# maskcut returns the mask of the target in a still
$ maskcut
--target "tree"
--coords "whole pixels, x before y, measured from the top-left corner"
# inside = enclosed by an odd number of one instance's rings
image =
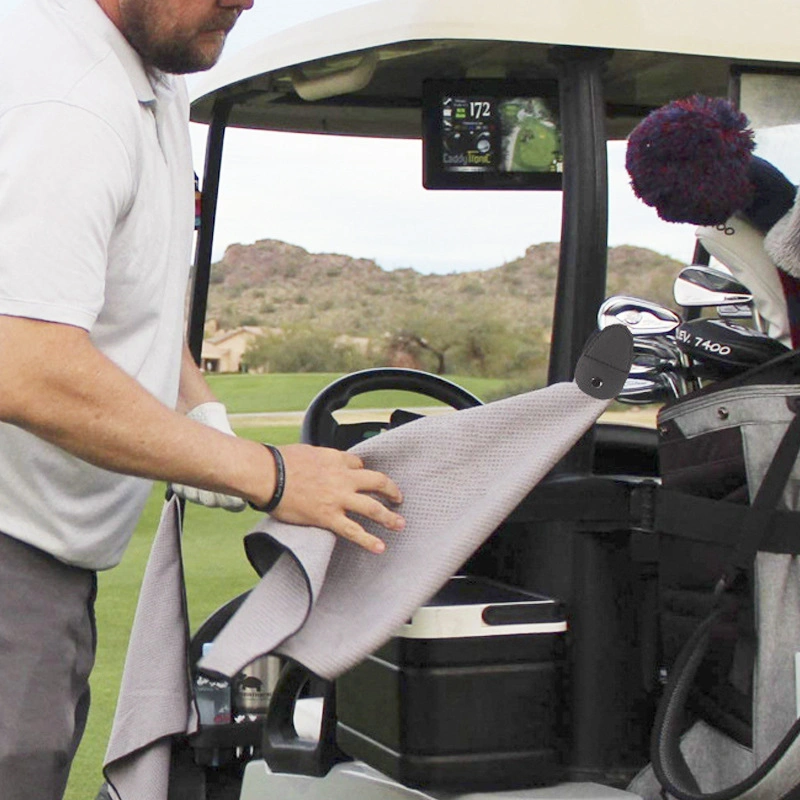
[[[286,373],[329,372],[351,372],[376,365],[369,352],[362,353],[355,346],[335,343],[336,335],[329,331],[317,330],[306,327],[300,327],[277,334],[269,334],[256,337],[244,354],[243,361],[249,369]]]
[[[397,358],[397,352],[407,353],[424,367],[427,355],[428,368],[438,374],[469,374],[490,377],[509,377],[524,376],[532,372],[536,361],[545,362],[547,350],[544,339],[531,332],[522,333],[514,328],[502,315],[502,309],[494,309],[490,302],[483,302],[479,313],[472,307],[463,306],[448,314],[425,311],[406,317],[402,326],[388,340],[387,355]]]

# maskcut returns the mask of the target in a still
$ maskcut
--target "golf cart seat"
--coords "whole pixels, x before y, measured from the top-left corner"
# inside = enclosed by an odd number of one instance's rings
[[[611,423],[600,423],[595,428],[595,446],[593,472],[598,475],[633,475],[641,477],[656,477],[659,473],[657,446],[658,442],[657,432],[651,428]]]

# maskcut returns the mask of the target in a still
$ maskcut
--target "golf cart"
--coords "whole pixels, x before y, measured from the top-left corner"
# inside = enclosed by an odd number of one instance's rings
[[[606,142],[624,138],[647,113],[672,100],[694,94],[734,97],[755,123],[786,124],[800,116],[796,75],[800,62],[795,38],[800,11],[786,0],[721,7],[716,3],[679,0],[665,13],[643,0],[594,3],[571,0],[546,7],[519,0],[480,3],[473,0],[376,0],[279,33],[222,62],[195,91],[192,120],[209,125],[189,335],[191,351],[200,362],[225,130],[229,127],[359,137],[424,139],[420,177],[430,189],[561,190],[563,206],[561,243],[547,381],[571,380],[576,361],[594,329],[606,288],[608,198]],[[552,491],[537,489],[462,569],[462,576],[553,599],[568,623],[568,634],[549,632],[546,662],[554,680],[539,692],[558,701],[544,708],[536,758],[542,770],[531,769],[530,752],[514,750],[517,729],[528,730],[507,697],[494,703],[503,712],[477,724],[497,726],[488,736],[499,743],[466,754],[445,741],[455,727],[470,726],[470,706],[484,691],[477,682],[461,699],[450,728],[436,723],[450,685],[439,686],[420,717],[403,706],[420,700],[402,695],[391,705],[380,688],[387,676],[344,678],[318,692],[327,697],[319,742],[298,737],[290,718],[258,729],[258,757],[247,764],[240,792],[242,800],[441,798],[637,798],[624,787],[649,760],[649,736],[661,684],[656,615],[656,587],[646,534],[629,522],[638,484],[658,478],[655,430],[601,423],[571,451],[555,471]],[[303,427],[306,442],[340,447],[350,442],[330,419],[354,395],[380,388],[419,390],[455,403],[470,403],[441,379],[395,369],[353,375],[315,400]],[[514,103],[516,137],[557,136],[561,147],[516,144],[502,168],[489,158],[499,147],[495,131],[479,125],[477,116]],[[495,642],[475,662],[488,677],[517,661]],[[302,686],[289,668],[272,702],[291,715]],[[442,735],[421,754],[403,749],[428,726]],[[195,637],[196,651],[234,609],[227,607]],[[413,669],[458,672],[458,663],[414,663]],[[521,124],[519,101],[531,123]],[[504,717],[512,736],[502,735]]]

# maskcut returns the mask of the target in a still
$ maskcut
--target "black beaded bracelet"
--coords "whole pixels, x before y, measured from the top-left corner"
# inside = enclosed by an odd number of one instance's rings
[[[255,510],[264,513],[271,513],[280,503],[284,493],[286,481],[286,476],[285,463],[283,457],[278,448],[270,444],[262,443],[264,447],[268,449],[274,459],[276,472],[275,481],[275,486],[273,494],[269,501],[264,506],[258,506],[251,502],[247,503]]]

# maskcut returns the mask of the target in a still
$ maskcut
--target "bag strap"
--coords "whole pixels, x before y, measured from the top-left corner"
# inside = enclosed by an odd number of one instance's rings
[[[625,530],[638,532],[657,546],[655,533],[697,542],[731,547],[731,532],[741,528],[746,515],[753,512],[749,506],[668,489],[650,480],[631,482],[607,476],[583,475],[567,475],[550,478],[536,486],[507,518],[507,523],[534,523],[558,520],[575,522],[577,531],[599,532]],[[757,548],[765,552],[796,555],[800,553],[800,511],[774,510],[770,512],[769,528]]]
[[[539,483],[505,520],[509,523],[532,523],[556,520],[571,521],[594,532],[627,529],[640,523],[641,513],[632,501],[637,487],[625,481],[606,476],[575,474],[551,476]]]
[[[681,491],[666,489],[662,486],[655,486],[654,491],[655,514],[652,532],[681,539],[720,546],[734,547],[731,541],[731,531],[741,529],[745,517],[751,510],[749,506],[685,493]],[[795,555],[800,554],[800,511],[774,510],[770,512],[769,529],[761,539],[758,549],[764,552]]]
[[[700,624],[682,649],[673,667],[658,709],[651,739],[651,758],[654,772],[665,791],[681,800],[733,800],[747,793],[748,800],[779,800],[794,784],[784,787],[780,794],[773,782],[788,779],[781,763],[788,752],[794,755],[796,741],[800,735],[800,721],[794,724],[770,756],[748,777],[727,789],[711,793],[702,793],[680,749],[680,738],[683,726],[683,712],[697,671],[726,611],[722,605],[725,594],[740,574],[751,565],[768,531],[772,517],[785,489],[800,448],[800,417],[798,404],[790,401],[790,407],[795,415],[784,434],[756,495],[744,518],[734,551],[714,590],[715,599],[711,612]]]

